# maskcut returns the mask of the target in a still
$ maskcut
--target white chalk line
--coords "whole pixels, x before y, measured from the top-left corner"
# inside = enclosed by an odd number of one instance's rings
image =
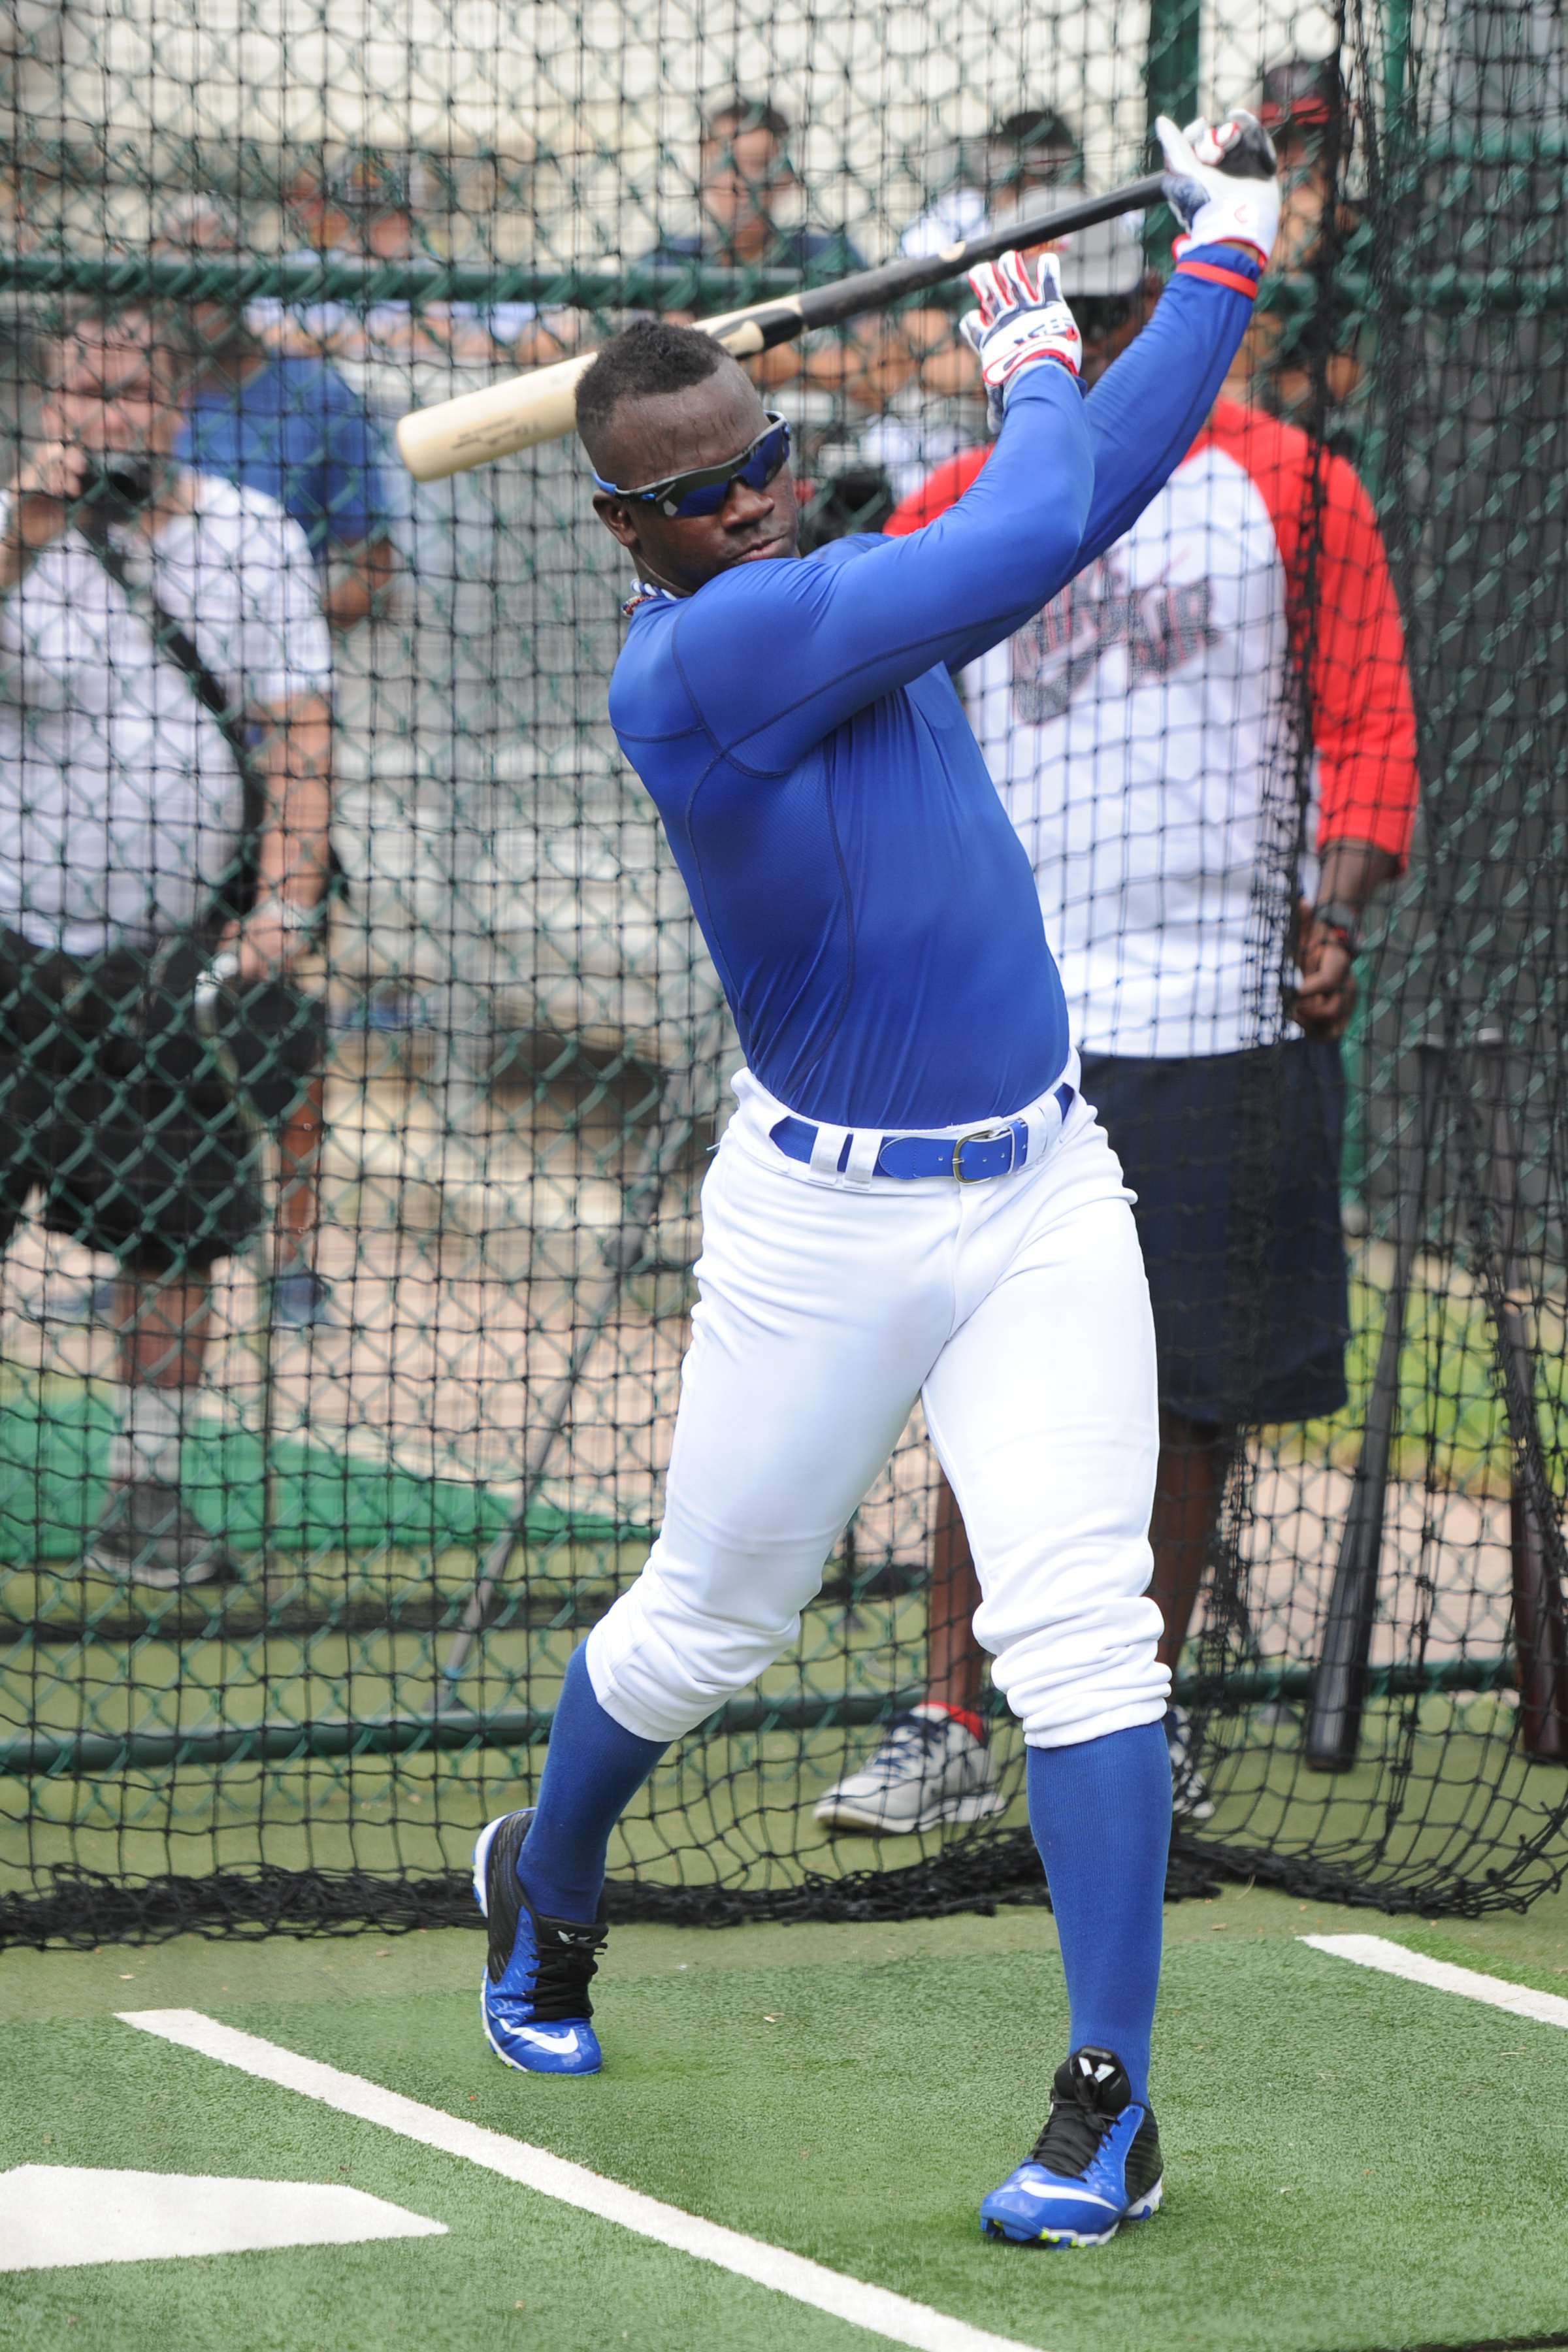
[[[189,2010],[120,2012],[121,2021],[448,2155],[456,2156],[538,2192],[781,2294],[917,2352],[1040,2352],[1040,2348],[1000,2337],[927,2306],[661,2202],[535,2146],[461,2119]]]
[[[1430,1958],[1381,1937],[1366,1935],[1311,1936],[1299,1937],[1302,1943],[1338,1958],[1471,2000],[1538,2021],[1568,2030],[1568,1999],[1512,1983],[1508,1980]]]

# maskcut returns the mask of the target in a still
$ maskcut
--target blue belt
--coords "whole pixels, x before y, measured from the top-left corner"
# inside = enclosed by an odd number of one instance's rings
[[[982,1182],[1009,1174],[1027,1161],[1028,1123],[1022,1118],[953,1138],[908,1134],[885,1136],[879,1143],[873,1173],[903,1181],[940,1177],[953,1178],[962,1182]],[[784,1155],[798,1162],[811,1163],[819,1130],[816,1125],[789,1114],[770,1129],[771,1138]],[[1072,1106],[1075,1089],[1066,1081],[1054,1091],[1065,1122]],[[847,1136],[837,1163],[841,1173],[848,1161],[852,1139]]]

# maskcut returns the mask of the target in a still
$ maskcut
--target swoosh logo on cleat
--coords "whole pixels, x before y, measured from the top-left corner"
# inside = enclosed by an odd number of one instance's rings
[[[574,2054],[580,2046],[576,2027],[568,2028],[564,2033],[551,2034],[537,2029],[521,2027],[514,2029],[514,2038],[530,2042],[542,2049],[560,2054]]]

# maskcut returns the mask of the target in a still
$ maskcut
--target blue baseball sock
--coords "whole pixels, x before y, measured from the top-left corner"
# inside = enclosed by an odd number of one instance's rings
[[[1091,2044],[1114,2051],[1128,2074],[1134,2101],[1146,2102],[1152,2030],[1160,1971],[1163,1893],[1171,1821],[1171,1769],[1163,1723],[1157,1721],[1067,1747],[1027,1749],[1027,1794],[1030,1826],[1045,1866],[1061,1948],[1070,2012],[1070,2048]]]
[[[533,1910],[547,1917],[592,1922],[596,1916],[605,1876],[609,1834],[622,1811],[664,1752],[664,1743],[640,1738],[616,1723],[597,1702],[586,1665],[585,1648],[581,1645],[570,1658],[554,1716],[535,1811],[516,1864],[518,1879]]]

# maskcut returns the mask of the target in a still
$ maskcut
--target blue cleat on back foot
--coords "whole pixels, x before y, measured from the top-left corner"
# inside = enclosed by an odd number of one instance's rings
[[[474,1848],[474,1894],[489,1924],[489,1958],[481,1982],[481,2021],[489,2045],[502,2062],[521,2071],[581,2075],[600,2070],[603,2054],[591,2023],[592,2006],[587,1989],[608,1934],[605,1925],[544,1918],[531,1910],[516,1875],[516,1863],[532,1813],[520,1811],[501,1817],[486,1826]]]
[[[1071,2054],[1055,2075],[1049,2117],[1029,2158],[982,2201],[982,2235],[1023,2243],[1083,2247],[1106,2243],[1122,2222],[1146,2220],[1160,2207],[1163,2169],[1153,2110],[1131,2100],[1129,2079],[1113,2053],[1086,2045]]]

